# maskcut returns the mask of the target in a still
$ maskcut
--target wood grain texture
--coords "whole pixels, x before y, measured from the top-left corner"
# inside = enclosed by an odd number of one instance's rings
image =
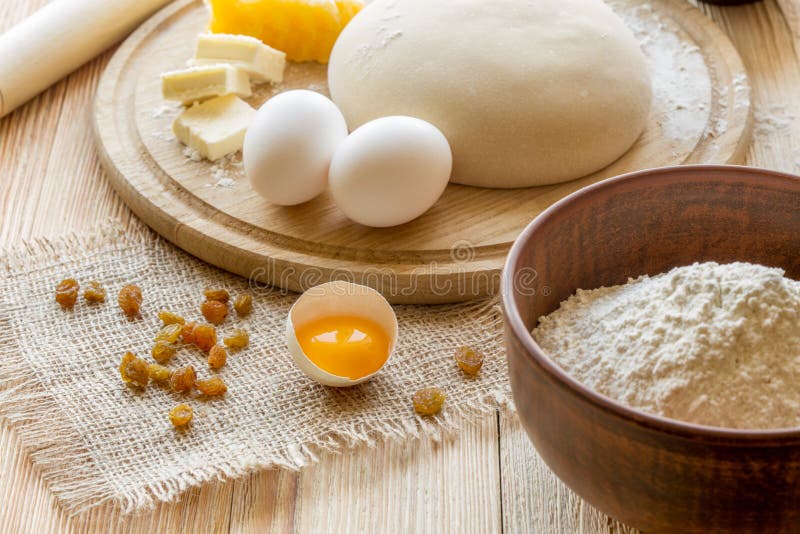
[[[81,518],[65,518],[8,427],[0,426],[0,531],[12,533],[73,532],[270,532],[296,531],[313,526],[327,532],[400,532],[405,527],[442,532],[500,532],[567,533],[627,533],[631,530],[604,517],[576,497],[543,465],[514,415],[503,413],[440,445],[414,443],[390,444],[322,458],[319,464],[300,473],[268,471],[236,482],[211,484],[187,494],[179,503],[160,506],[154,511],[124,519],[112,508],[102,507]],[[90,106],[99,75],[109,59],[106,54],[0,121],[0,245],[7,246],[28,238],[90,229],[110,217],[128,221],[133,216],[113,191],[92,147]],[[775,0],[767,0],[753,5],[727,8],[702,7],[731,37],[749,71],[757,112],[782,106],[788,111],[779,117],[791,118],[791,109],[800,109],[800,71],[791,33]],[[767,128],[762,116],[746,155],[746,163],[784,170],[797,171],[792,146],[800,146],[800,123],[790,119],[785,127]],[[47,0],[12,0],[0,3],[0,32],[33,11]],[[798,0],[781,0],[781,4],[799,6]]]
[[[271,205],[238,180],[232,187],[215,187],[214,164],[189,161],[168,130],[176,111],[164,108],[159,73],[181,67],[192,54],[196,36],[207,24],[207,10],[200,0],[180,0],[149,20],[121,46],[101,80],[95,111],[97,140],[101,158],[118,193],[138,216],[169,240],[202,259],[243,276],[298,291],[343,274],[353,281],[373,286],[394,302],[440,302],[482,297],[497,292],[498,275],[511,242],[532,218],[560,198],[600,179],[643,168],[698,162],[740,162],[750,134],[750,106],[744,67],[728,39],[706,18],[682,0],[628,0],[629,5],[647,4],[664,22],[674,26],[677,37],[698,48],[707,66],[692,75],[706,79],[696,85],[673,88],[679,91],[698,91],[707,122],[683,130],[683,136],[671,136],[655,110],[644,133],[631,150],[607,168],[587,177],[559,185],[512,190],[492,190],[451,184],[434,207],[419,219],[395,228],[372,229],[348,221],[326,194],[306,204],[289,208]],[[325,90],[325,68],[296,65],[289,68],[283,89],[310,86]],[[268,95],[249,99],[257,107]],[[656,101],[665,97],[656,91]]]

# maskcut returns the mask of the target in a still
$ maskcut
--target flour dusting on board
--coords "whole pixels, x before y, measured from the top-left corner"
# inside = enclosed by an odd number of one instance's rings
[[[226,156],[215,162],[211,168],[212,182],[207,185],[218,188],[232,188],[239,184],[240,180],[244,178],[243,166],[240,153],[234,153]]]
[[[648,63],[653,87],[653,107],[651,111],[660,127],[662,136],[676,144],[687,139],[697,138],[706,128],[712,109],[712,90],[708,71],[699,48],[684,37],[683,32],[672,20],[663,17],[648,3],[636,5],[620,0],[606,2],[625,22],[639,41]],[[711,125],[710,135],[723,132],[727,124]]]

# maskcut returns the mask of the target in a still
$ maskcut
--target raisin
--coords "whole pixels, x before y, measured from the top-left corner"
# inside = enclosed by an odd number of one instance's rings
[[[126,352],[122,359],[119,369],[122,380],[126,383],[142,387],[146,387],[149,381],[148,365],[144,360],[137,358],[132,352]]]
[[[142,295],[141,290],[137,285],[130,284],[123,287],[118,294],[118,304],[125,314],[130,318],[136,317],[139,313],[142,301]]]
[[[215,326],[205,324],[195,325],[192,331],[193,341],[201,350],[207,352],[217,343],[217,336]]]
[[[195,344],[195,337],[193,331],[197,324],[193,322],[190,322],[183,325],[181,331],[181,338],[184,344]]]
[[[196,376],[194,368],[191,366],[186,366],[175,371],[172,375],[170,382],[173,391],[181,393],[188,392],[194,388]]]
[[[219,369],[225,365],[227,358],[227,351],[221,346],[216,344],[211,347],[209,352],[208,359],[208,364],[211,368],[216,370]]]
[[[443,391],[438,388],[432,387],[418,390],[414,395],[412,399],[415,411],[419,414],[428,416],[437,414],[441,409],[446,397]]]
[[[61,281],[57,286],[55,292],[55,300],[63,309],[72,308],[76,302],[79,290],[79,284],[75,279],[69,278]]]
[[[162,341],[166,341],[170,343],[175,343],[180,336],[182,329],[182,325],[177,323],[173,323],[163,327],[157,334],[155,338],[155,342]]]
[[[170,379],[172,375],[172,371],[164,366],[157,364],[148,364],[148,374],[151,380],[158,382],[164,382]]]
[[[169,343],[168,341],[160,340],[155,343],[151,350],[151,354],[154,360],[162,364],[167,362],[176,354],[176,347]]]
[[[205,300],[201,306],[201,311],[206,320],[214,324],[218,325],[223,323],[226,317],[228,312],[226,304],[215,300]]]
[[[217,376],[215,376],[207,380],[198,381],[196,385],[198,390],[205,395],[210,396],[217,396],[225,394],[227,390],[227,386],[221,378]]]
[[[100,303],[105,302],[106,297],[106,293],[105,288],[97,281],[93,280],[87,283],[88,287],[84,291],[83,295],[86,301],[90,303]]]
[[[224,338],[224,343],[227,347],[235,349],[240,349],[246,347],[249,343],[249,335],[245,330],[241,329],[234,329],[230,336]]]
[[[159,320],[161,320],[164,326],[174,324],[178,324],[182,325],[185,324],[185,319],[181,316],[169,311],[163,310],[158,313]]]
[[[187,425],[192,421],[193,415],[193,411],[192,407],[186,404],[183,404],[176,406],[170,410],[169,415],[170,420],[174,427],[179,428],[185,427]]]
[[[457,349],[454,356],[456,362],[463,372],[469,375],[473,376],[477,375],[481,368],[484,360],[484,355],[467,346],[462,346]]]
[[[233,305],[236,312],[239,317],[244,317],[250,314],[252,310],[252,299],[251,295],[247,293],[239,294],[234,301]]]
[[[230,295],[227,290],[223,289],[207,288],[204,290],[204,294],[207,300],[218,301],[223,303],[227,303],[230,297]]]

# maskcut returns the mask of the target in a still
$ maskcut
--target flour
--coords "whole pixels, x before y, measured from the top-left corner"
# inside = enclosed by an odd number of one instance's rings
[[[577,292],[550,315],[542,317],[533,334],[538,343],[564,370],[591,389],[633,407],[658,415],[712,426],[738,428],[780,428],[800,426],[800,282],[784,277],[784,270],[745,263],[703,263],[674,269],[666,274],[629,280],[626,285]]]
[[[662,16],[659,10],[649,3],[632,3],[626,0],[607,0],[607,4],[622,18],[638,40],[646,58],[653,88],[652,115],[659,128],[662,141],[671,143],[677,147],[690,139],[699,140],[702,136],[715,137],[722,133],[728,125],[722,120],[709,122],[714,99],[722,106],[727,99],[727,94],[714,95],[710,75],[702,51],[671,18]],[[745,79],[744,89],[749,90]]]

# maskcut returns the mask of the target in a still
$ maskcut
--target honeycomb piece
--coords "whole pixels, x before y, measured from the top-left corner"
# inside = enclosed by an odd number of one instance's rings
[[[223,323],[228,313],[227,305],[222,302],[214,300],[205,300],[201,306],[201,311],[206,320],[213,324],[219,325]]]
[[[197,382],[196,387],[203,394],[209,396],[219,396],[225,394],[227,391],[227,387],[224,381],[219,376],[215,376],[207,380],[201,380]]]
[[[217,33],[246,34],[260,39],[266,44],[286,53],[288,59],[292,61],[315,61],[327,64],[333,46],[341,31],[350,20],[363,6],[363,2],[352,0],[209,0],[211,11],[210,31]]]
[[[216,344],[211,347],[209,352],[208,359],[208,364],[211,369],[217,370],[224,366],[227,360],[227,351],[221,346]]]
[[[123,356],[119,368],[120,373],[122,380],[126,383],[143,388],[147,386],[149,381],[148,365],[144,360],[137,358],[132,352],[126,352]]]
[[[157,364],[148,364],[148,374],[151,380],[158,382],[165,382],[169,380],[173,374],[171,370],[161,365]]]
[[[181,331],[181,338],[184,344],[195,344],[194,328],[197,326],[195,322],[190,322],[183,325]]]
[[[224,344],[229,348],[236,349],[240,349],[246,347],[249,343],[249,334],[245,330],[241,329],[234,329],[231,334],[231,335],[224,338]]]
[[[230,298],[230,295],[227,290],[219,288],[207,288],[204,290],[204,294],[207,300],[220,301],[218,302],[227,303]]]
[[[97,281],[93,280],[88,283],[86,288],[84,291],[83,295],[86,301],[90,303],[100,303],[104,302],[106,297],[106,293],[105,288]]]
[[[151,355],[155,361],[162,364],[167,363],[175,354],[177,350],[176,347],[167,341],[161,340],[155,343],[151,350]]]
[[[158,316],[164,326],[173,324],[177,324],[184,325],[186,320],[181,316],[169,311],[163,310],[158,313]]]
[[[252,310],[252,296],[248,293],[243,293],[238,295],[234,301],[233,305],[238,317],[244,317],[250,314]]]
[[[206,352],[210,351],[217,341],[217,336],[216,329],[214,326],[206,324],[195,325],[192,332],[193,342],[197,347]]]
[[[454,355],[454,359],[463,372],[471,376],[474,376],[478,374],[482,366],[484,359],[484,355],[467,346],[462,346],[457,349]]]
[[[140,288],[132,283],[123,287],[118,294],[118,304],[125,314],[130,318],[134,318],[139,314],[142,301],[142,293]]]
[[[79,288],[79,284],[75,279],[69,278],[61,281],[57,286],[55,292],[55,301],[65,309],[72,308],[77,300]]]
[[[178,323],[173,323],[165,326],[158,332],[155,338],[156,342],[162,341],[166,341],[169,343],[173,343],[177,342],[181,334],[182,330],[182,325]]]
[[[434,387],[419,389],[413,396],[412,400],[415,411],[420,415],[430,416],[439,413],[444,403],[446,397],[444,393],[441,389]]]
[[[191,422],[193,418],[193,408],[187,404],[181,404],[171,409],[169,413],[169,417],[171,422],[175,428],[183,428]]]
[[[170,381],[170,385],[173,391],[181,393],[191,392],[195,385],[196,374],[194,368],[191,366],[186,366],[175,371],[172,375]]]

